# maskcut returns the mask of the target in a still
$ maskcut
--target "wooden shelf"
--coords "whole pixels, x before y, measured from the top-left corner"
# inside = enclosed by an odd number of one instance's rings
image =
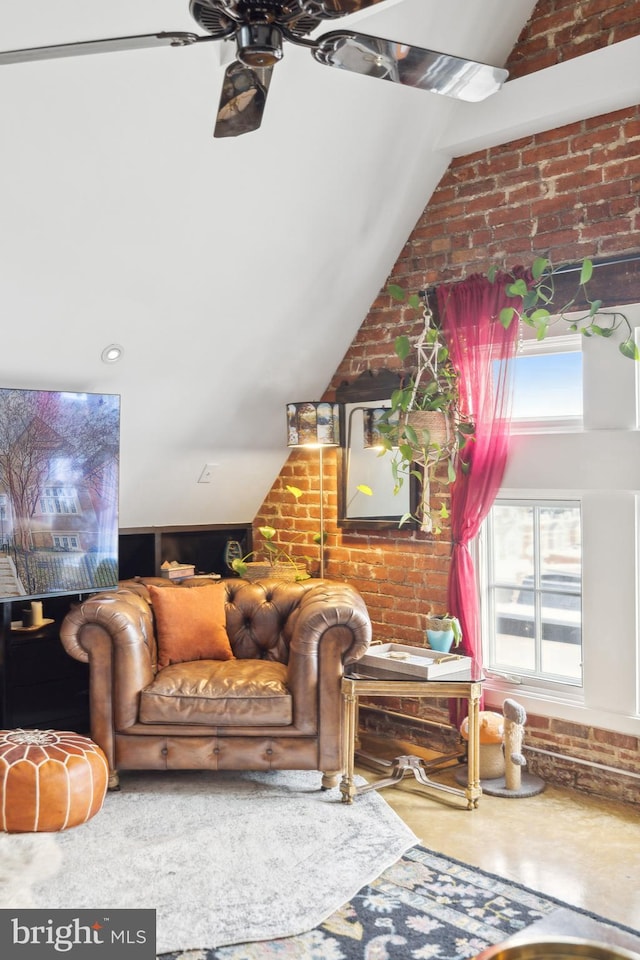
[[[172,526],[128,528],[120,529],[119,544],[119,579],[127,579],[137,576],[161,576],[161,564],[165,561],[193,564],[197,573],[216,573],[222,576],[231,575],[224,561],[224,552],[227,541],[234,540],[240,542],[243,556],[251,551],[252,533],[251,523],[231,525],[226,524],[212,525]]]

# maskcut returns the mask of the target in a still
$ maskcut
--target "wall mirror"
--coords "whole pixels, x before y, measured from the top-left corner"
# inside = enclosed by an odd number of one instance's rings
[[[392,454],[388,452],[383,454],[372,445],[373,439],[368,431],[375,419],[370,412],[389,406],[391,394],[399,385],[399,375],[387,370],[367,371],[351,384],[343,384],[336,392],[336,400],[344,405],[344,446],[341,452],[339,484],[338,522],[341,527],[396,527],[401,518],[410,511],[413,492],[408,481],[396,495],[390,463]],[[370,496],[359,491],[358,485],[367,485],[373,492]]]

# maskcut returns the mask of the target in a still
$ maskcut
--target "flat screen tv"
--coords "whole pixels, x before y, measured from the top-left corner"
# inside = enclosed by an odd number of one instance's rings
[[[118,510],[120,399],[117,395],[0,388],[0,601],[6,601],[92,591],[116,585],[118,576]]]

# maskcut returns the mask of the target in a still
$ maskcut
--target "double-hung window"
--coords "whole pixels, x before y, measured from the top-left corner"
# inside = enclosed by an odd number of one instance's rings
[[[542,343],[525,342],[515,360],[514,407],[511,447],[502,487],[486,521],[478,541],[482,616],[483,659],[487,674],[485,697],[488,707],[500,709],[505,696],[515,696],[529,714],[562,719],[638,736],[640,732],[640,447],[638,408],[640,365],[620,355],[618,334],[608,339],[551,337]],[[632,327],[640,333],[640,303],[624,307]]]
[[[580,685],[582,676],[581,530],[580,504],[568,502],[499,500],[494,504],[485,527],[487,566],[487,637],[486,666],[500,673]]]

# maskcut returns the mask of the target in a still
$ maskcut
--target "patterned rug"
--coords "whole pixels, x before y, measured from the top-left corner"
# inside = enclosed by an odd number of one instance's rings
[[[563,907],[578,915],[591,917],[612,927],[636,935],[640,933],[542,895],[515,883],[417,846],[321,924],[307,933],[290,938],[160,955],[163,960],[357,960],[469,960],[490,945],[499,943]]]

